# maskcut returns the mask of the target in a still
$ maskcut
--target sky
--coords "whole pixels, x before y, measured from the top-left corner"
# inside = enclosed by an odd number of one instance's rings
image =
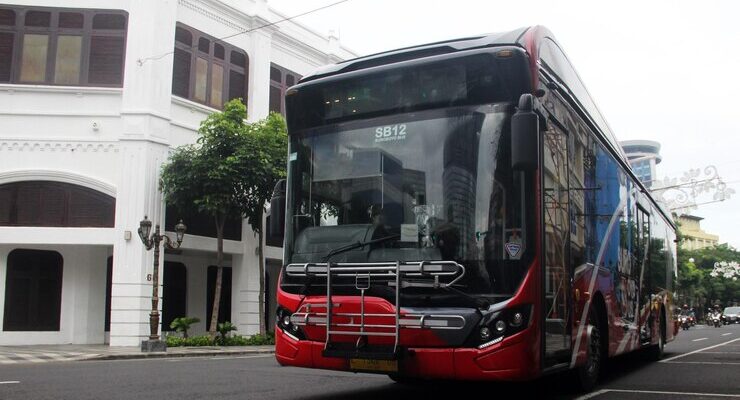
[[[705,179],[704,169],[714,165],[720,176],[735,193],[729,200],[701,205],[690,213],[706,218],[700,223],[705,231],[719,235],[721,242],[740,248],[740,113],[740,20],[740,2],[731,0],[717,1],[690,1],[622,0],[613,2],[544,0],[516,1],[350,0],[344,3],[296,19],[324,35],[334,30],[343,45],[360,55],[431,42],[492,32],[505,31],[532,25],[544,25],[553,32],[619,140],[644,139],[660,142],[662,160],[657,169],[658,178],[680,178],[690,169],[700,169],[699,179]],[[332,3],[337,0],[268,0],[268,4],[288,16],[297,14]],[[712,192],[705,192],[697,197],[697,204],[712,201]]]

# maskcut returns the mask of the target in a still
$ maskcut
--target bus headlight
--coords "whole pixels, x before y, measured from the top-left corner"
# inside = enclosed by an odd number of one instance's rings
[[[511,325],[514,327],[520,327],[523,321],[523,316],[521,312],[515,312],[512,317],[511,321]]]
[[[522,331],[528,327],[531,320],[532,309],[532,305],[526,304],[500,310],[485,314],[480,323],[478,331],[479,335],[470,339],[468,343],[479,349],[483,349],[492,346],[501,342],[507,337],[513,335]]]
[[[482,341],[486,341],[490,339],[491,337],[491,330],[487,327],[485,326],[480,329],[480,338]]]
[[[286,309],[282,307],[278,307],[276,315],[277,316],[276,323],[277,327],[281,329],[284,333],[291,337],[295,340],[300,340],[304,338],[303,333],[299,326],[292,323],[291,318],[291,312]]]

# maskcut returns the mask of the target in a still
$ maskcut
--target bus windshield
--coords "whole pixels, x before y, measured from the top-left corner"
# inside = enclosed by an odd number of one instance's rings
[[[510,165],[510,120],[513,107],[509,102],[476,106],[448,108],[369,119],[305,130],[290,137],[286,245],[287,263],[323,262],[331,251],[351,244],[381,238],[390,238],[371,246],[353,249],[334,256],[330,261],[361,262],[440,260],[452,260],[464,265],[466,272],[459,289],[471,295],[510,297],[519,285],[534,251],[533,229],[527,229],[533,221],[533,202],[530,181],[523,172],[512,172]],[[304,283],[283,277],[283,289],[290,292],[300,291]]]

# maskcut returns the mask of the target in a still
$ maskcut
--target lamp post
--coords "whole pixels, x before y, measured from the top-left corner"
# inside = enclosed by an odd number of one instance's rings
[[[150,333],[149,340],[142,341],[141,350],[147,352],[166,351],[166,343],[160,339],[158,332],[160,321],[160,317],[158,309],[159,261],[160,243],[164,242],[165,248],[176,249],[180,247],[187,227],[181,221],[175,226],[176,238],[175,244],[166,234],[160,234],[160,225],[156,224],[154,233],[150,235],[152,226],[152,222],[145,217],[140,223],[138,233],[147,251],[154,248],[154,259],[152,279],[152,309],[150,315]]]

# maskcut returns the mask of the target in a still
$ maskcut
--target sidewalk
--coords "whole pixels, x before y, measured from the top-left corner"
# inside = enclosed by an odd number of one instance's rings
[[[61,361],[110,360],[179,357],[231,356],[256,354],[274,354],[274,346],[232,346],[224,347],[214,346],[192,347],[171,347],[164,353],[142,353],[138,347],[112,347],[105,345],[36,345],[32,346],[0,346],[0,365],[6,364],[39,363]]]

